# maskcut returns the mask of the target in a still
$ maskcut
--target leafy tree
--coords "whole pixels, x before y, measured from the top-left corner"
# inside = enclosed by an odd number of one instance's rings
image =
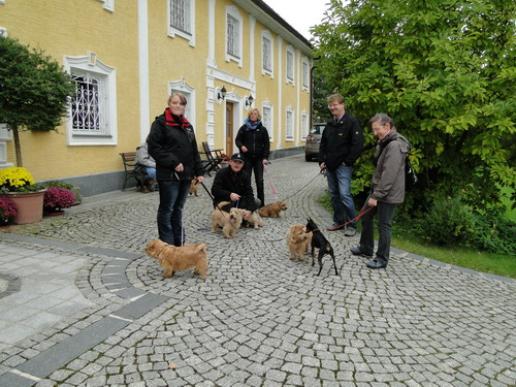
[[[500,201],[500,191],[502,187],[516,188],[516,126],[516,60],[515,29],[516,2],[509,0],[350,0],[344,5],[342,0],[331,0],[326,20],[313,29],[318,46],[315,55],[321,56],[317,64],[326,85],[335,85],[345,97],[347,108],[364,124],[375,112],[385,112],[392,116],[400,132],[407,136],[415,148],[410,158],[420,174],[419,192],[412,196],[428,208],[433,194],[462,197],[479,211],[496,207]],[[364,189],[371,167],[360,162],[356,190]]]
[[[74,86],[69,77],[62,69],[60,65],[41,51],[28,48],[13,38],[0,38],[0,122],[6,123],[13,132],[17,166],[23,165],[19,135],[19,130],[45,131],[54,130],[59,124],[62,116],[66,113],[67,105],[67,99],[74,91]]]

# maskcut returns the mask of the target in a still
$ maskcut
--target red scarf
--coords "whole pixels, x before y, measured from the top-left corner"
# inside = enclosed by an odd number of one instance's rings
[[[183,129],[185,129],[191,126],[191,125],[187,119],[183,116],[179,116],[173,115],[169,107],[167,107],[164,112],[166,125],[170,127],[180,127]]]

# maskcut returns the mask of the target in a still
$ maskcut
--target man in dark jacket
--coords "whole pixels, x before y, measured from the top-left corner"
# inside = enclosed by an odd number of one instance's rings
[[[378,212],[379,240],[375,258],[366,263],[368,267],[374,269],[386,268],[390,252],[391,230],[395,207],[404,201],[405,193],[405,164],[410,146],[407,140],[397,132],[392,120],[387,114],[379,113],[369,120],[374,134],[379,139],[375,156],[376,168],[372,178],[372,191],[366,204],[374,209],[368,211],[362,219],[363,227],[360,240],[360,245],[351,248],[352,254],[372,257],[374,248],[373,221],[374,215]]]
[[[333,224],[326,229],[329,231],[334,231],[343,228],[343,224],[355,217],[355,208],[351,192],[351,180],[354,163],[361,153],[363,146],[363,134],[358,122],[355,118],[346,113],[343,96],[338,93],[327,97],[328,107],[334,119],[328,121],[322,135],[320,146],[319,161],[321,170],[326,170],[329,190],[334,211],[333,218]],[[356,232],[356,226],[353,222],[345,231],[345,236],[354,236]]]
[[[254,171],[257,190],[257,196],[263,207],[265,203],[264,198],[264,183],[263,179],[264,169],[264,165],[268,163],[268,159],[270,150],[270,144],[269,135],[267,129],[262,125],[260,112],[256,107],[249,112],[248,118],[239,130],[236,137],[235,142],[245,160],[245,168],[251,177],[253,169]]]
[[[252,211],[256,210],[257,204],[252,191],[250,176],[244,166],[244,157],[240,154],[234,154],[229,162],[229,166],[218,171],[214,179],[211,191],[214,197],[214,206],[217,206],[222,201],[233,202],[229,207],[233,206],[246,209]],[[224,210],[229,210],[229,208],[224,208]]]
[[[174,93],[168,100],[168,105],[163,115],[157,117],[152,125],[147,141],[149,154],[153,157],[156,163],[156,174],[159,185],[159,192],[160,200],[157,217],[159,237],[164,242],[178,246],[184,245],[185,238],[184,229],[182,225],[182,211],[189,189],[191,181],[194,177],[201,183],[203,179],[201,163],[193,128],[184,115],[187,102],[186,97],[180,93]]]

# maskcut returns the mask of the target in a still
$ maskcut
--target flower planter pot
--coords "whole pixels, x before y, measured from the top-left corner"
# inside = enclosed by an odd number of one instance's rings
[[[17,214],[14,220],[15,224],[26,224],[35,223],[41,221],[43,216],[43,202],[45,190],[34,192],[25,192],[23,193],[19,192],[7,193],[4,195],[13,200],[17,208]]]

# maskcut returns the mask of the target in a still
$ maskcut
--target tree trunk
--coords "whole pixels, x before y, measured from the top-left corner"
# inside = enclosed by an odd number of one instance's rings
[[[22,167],[23,165],[21,150],[18,127],[16,126],[11,126],[11,128],[13,132],[14,145],[15,149],[16,160],[16,164],[18,167]]]

